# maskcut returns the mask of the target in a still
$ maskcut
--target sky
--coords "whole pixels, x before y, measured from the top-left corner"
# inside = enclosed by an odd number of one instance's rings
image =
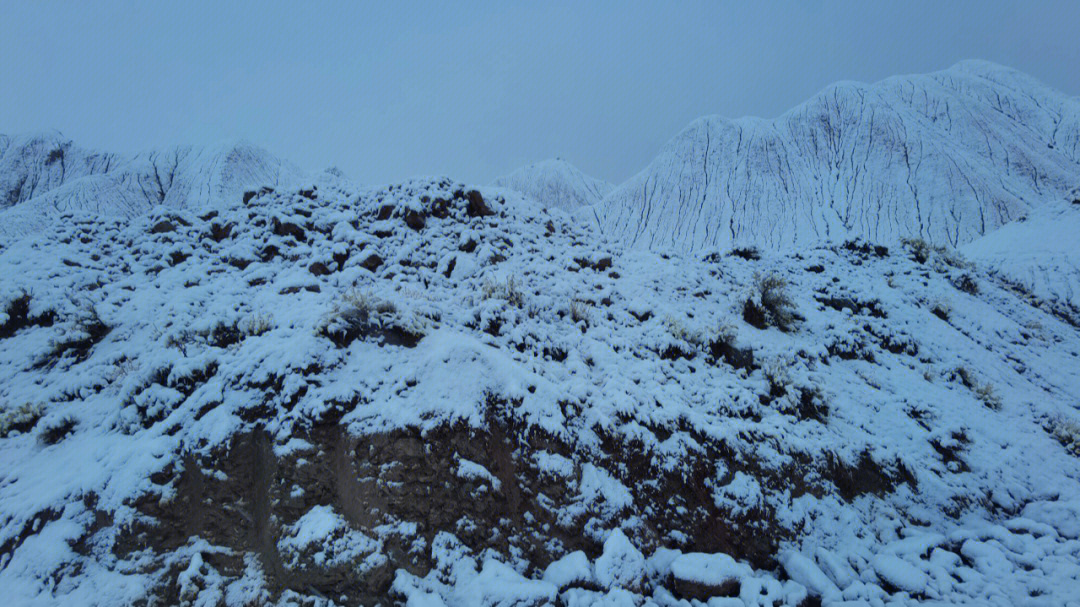
[[[1080,95],[1080,2],[915,1],[897,2],[561,2],[217,2],[34,2],[0,0],[0,133],[58,130],[84,147],[128,153],[176,144],[206,144],[243,138],[310,171],[336,166],[357,183],[380,184],[418,175],[444,175],[481,185],[530,162],[560,156],[593,175],[618,184],[644,168],[666,142],[699,115],[776,117],[836,80],[876,81],[890,75],[934,71],[972,57],[1015,67],[1070,95]]]

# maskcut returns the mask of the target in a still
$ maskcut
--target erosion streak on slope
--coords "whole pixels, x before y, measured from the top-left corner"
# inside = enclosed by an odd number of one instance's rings
[[[936,244],[962,245],[1038,207],[1063,200],[1080,182],[1077,134],[1080,129],[1080,104],[1015,71],[984,62],[964,62],[942,72],[892,78],[873,84],[845,82],[832,85],[805,103],[774,120],[709,117],[696,120],[670,142],[645,170],[615,189],[598,204],[594,212],[607,235],[652,248],[690,251],[746,245],[783,249],[862,237],[889,244],[906,237],[920,237]],[[727,222],[727,231],[711,229]]]

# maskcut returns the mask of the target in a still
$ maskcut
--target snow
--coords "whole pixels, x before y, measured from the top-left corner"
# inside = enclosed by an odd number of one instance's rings
[[[554,208],[569,212],[598,202],[614,188],[612,184],[587,176],[564,159],[554,158],[523,167],[506,176],[496,179],[492,185],[507,188],[537,202],[545,208]]]
[[[167,582],[205,602],[334,603],[305,588],[275,591],[283,576],[245,545],[216,546],[197,531],[178,546],[121,552],[115,544],[156,510],[175,511],[182,487],[153,479],[196,461],[206,483],[251,484],[250,468],[214,469],[240,436],[265,436],[267,457],[293,461],[299,472],[268,501],[267,546],[290,574],[324,571],[358,580],[384,566],[391,596],[411,605],[587,604],[682,605],[672,577],[703,582],[738,581],[738,597],[709,597],[703,604],[795,605],[812,594],[829,603],[1066,604],[1080,593],[1080,461],[1054,430],[1080,421],[1080,334],[1059,305],[1072,301],[1068,268],[1072,206],[1054,206],[1064,159],[1037,154],[1039,199],[1022,166],[1000,174],[1016,193],[987,225],[1030,206],[1030,218],[975,241],[962,252],[931,248],[922,262],[912,247],[818,246],[804,230],[822,211],[796,180],[789,199],[812,205],[767,226],[746,206],[746,229],[705,252],[704,223],[657,205],[648,212],[669,222],[638,238],[676,245],[671,253],[624,247],[641,226],[603,235],[506,188],[478,190],[495,214],[472,217],[460,203],[414,230],[397,215],[378,220],[382,206],[414,210],[471,188],[445,179],[420,179],[378,188],[358,188],[329,174],[295,186],[253,152],[154,155],[156,160],[191,159],[192,179],[114,213],[82,204],[101,182],[126,187],[163,166],[68,150],[86,168],[63,176],[45,161],[62,140],[39,137],[1,145],[9,174],[39,176],[0,217],[18,236],[0,243],[0,585],[14,604],[132,604]],[[413,499],[414,512],[340,508],[340,496],[305,486],[303,474],[350,451],[359,440],[396,432],[416,438],[416,476],[485,487],[456,497],[464,504],[528,504],[533,479],[538,507],[492,523],[489,546],[465,545],[465,529],[490,522],[464,519],[434,529],[422,514],[435,503]],[[954,124],[946,150],[965,170],[932,168],[944,155],[927,156],[912,182],[931,199],[974,168],[968,124],[921,94],[963,95],[982,109],[989,89],[1007,92],[986,127],[994,162],[1052,124],[1076,119],[1055,95],[1034,87],[1041,111],[1019,95],[1032,83],[992,66],[965,64],[941,74],[890,80],[875,87]],[[689,495],[701,495],[725,533],[762,525],[758,540],[775,543],[775,563],[760,563],[736,554],[749,549],[676,525],[663,530],[657,508],[690,521]],[[743,317],[746,299],[761,301],[757,277],[782,276],[798,317],[790,331],[752,325]],[[429,456],[441,431],[463,437],[493,426],[519,429],[524,440],[501,454],[462,442],[447,455],[448,477],[439,478]],[[929,201],[923,235],[937,243],[975,239],[974,206],[947,227],[936,221],[951,210]],[[696,124],[713,152],[754,160],[720,121]],[[784,119],[840,108],[873,88],[845,84]],[[858,225],[886,240],[918,231],[908,215],[883,228],[852,211]],[[5,222],[51,196],[72,202],[32,225]],[[110,330],[82,353],[64,344],[87,331],[95,313]],[[338,345],[327,334],[361,316],[355,306],[369,306],[357,339]],[[761,244],[760,260],[730,256],[724,247],[744,237]],[[243,201],[246,176],[279,179],[275,188]],[[1076,141],[1062,129],[1053,153],[1076,161]],[[724,357],[724,344],[753,353],[741,369]],[[708,192],[732,191],[764,184],[711,181]],[[1007,119],[1023,119],[1035,135],[1021,136]],[[524,533],[540,537],[530,552],[517,542]],[[244,505],[230,512],[239,527],[250,513]],[[800,243],[797,252],[774,252],[780,241]],[[980,198],[1005,186],[975,183]],[[889,214],[911,205],[885,196]],[[763,121],[742,124],[761,136],[769,126]],[[394,330],[415,336],[415,344],[394,341]],[[32,170],[14,169],[15,158],[31,159]],[[70,420],[70,434],[49,438]],[[25,315],[13,304],[30,296]]]
[[[928,582],[928,576],[913,565],[894,555],[881,554],[875,557],[872,562],[873,567],[877,574],[885,581],[900,589],[910,593],[920,593],[924,591]]]
[[[620,529],[614,529],[603,544],[603,551],[595,564],[595,573],[597,581],[605,588],[611,589],[616,587],[633,588],[638,587],[645,577],[645,559],[641,552],[634,546]]]
[[[350,528],[349,524],[331,506],[314,506],[294,523],[285,527],[283,531],[283,537],[278,542],[278,547],[287,564],[296,568],[302,560],[309,560],[316,566],[337,565],[358,560],[362,562],[355,570],[359,572],[382,562],[385,558],[379,552],[381,546],[378,541]]]
[[[714,554],[688,553],[679,556],[673,560],[670,566],[672,573],[676,579],[694,582],[710,586],[719,587],[733,580],[738,580],[751,574],[751,568],[744,564],[739,563],[729,556],[721,553]]]
[[[780,561],[786,572],[792,580],[803,585],[815,595],[831,598],[839,596],[839,587],[815,564],[813,560],[797,552],[788,552],[781,557]]]
[[[592,218],[609,238],[647,249],[691,252],[746,246],[790,250],[858,237],[889,246],[906,237],[919,237],[935,244],[959,246],[1040,207],[1072,200],[1080,155],[1080,102],[1013,70],[983,62],[963,62],[940,72],[890,78],[874,84],[837,82],[776,119],[707,117],[696,120],[666,144],[643,171],[620,185],[580,217]]]
[[[1077,247],[1076,236],[1080,231],[1080,203],[1062,202],[1034,212],[1022,220],[1009,223],[962,247],[963,254],[991,271],[1022,287],[1038,299],[1070,306],[1073,314],[1080,309],[1080,246]]]
[[[596,582],[592,566],[584,552],[580,551],[574,551],[551,563],[545,568],[542,579],[561,589],[573,584],[586,585]]]
[[[459,462],[458,473],[458,477],[466,479],[480,479],[489,483],[494,490],[498,491],[501,487],[501,482],[482,465],[462,458]]]

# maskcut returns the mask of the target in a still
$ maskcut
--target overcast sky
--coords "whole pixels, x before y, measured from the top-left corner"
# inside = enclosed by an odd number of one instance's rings
[[[940,70],[964,58],[984,58],[1023,70],[1070,95],[1080,95],[1080,2],[804,2],[777,3],[611,2],[309,2],[36,2],[0,0],[0,133],[57,129],[86,147],[131,152],[178,143],[204,144],[232,138],[247,139],[309,170],[337,166],[356,182],[381,183],[416,175],[442,174],[480,184],[532,161],[560,155],[588,173],[618,183],[642,169],[663,144],[694,118],[705,114],[776,116],[838,79],[873,81],[893,74]]]

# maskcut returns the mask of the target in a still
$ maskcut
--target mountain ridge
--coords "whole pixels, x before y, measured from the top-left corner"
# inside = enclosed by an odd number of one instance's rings
[[[1017,71],[984,61],[967,61],[928,75],[894,76],[869,85],[850,81],[831,84],[813,97],[773,119],[707,116],[697,119],[676,135],[647,167],[611,192],[596,208],[597,223],[607,234],[638,246],[688,250],[745,245],[780,248],[859,237],[888,244],[906,237],[921,237],[935,243],[954,246],[968,242],[1077,186],[1076,170],[1080,159],[1080,104]]]

